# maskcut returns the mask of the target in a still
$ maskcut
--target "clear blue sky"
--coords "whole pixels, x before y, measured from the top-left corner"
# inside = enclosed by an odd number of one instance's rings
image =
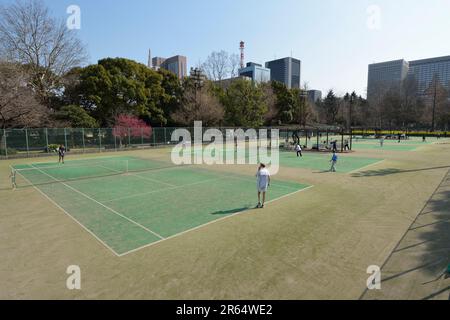
[[[148,48],[152,49],[153,56],[168,56],[179,54],[187,56],[189,66],[195,66],[213,51],[223,49],[229,52],[239,53],[238,48],[240,39],[246,41],[246,61],[262,62],[291,55],[302,60],[302,82],[308,82],[309,87],[325,91],[332,89],[339,93],[354,90],[365,96],[367,81],[367,67],[369,63],[403,58],[410,60],[437,56],[450,55],[450,42],[447,37],[450,26],[450,1],[446,0],[268,0],[63,0],[44,0],[54,15],[66,19],[66,8],[73,3],[81,7],[81,30],[76,31],[87,46],[91,64],[104,57],[124,57],[147,63]],[[378,5],[380,16],[379,23],[369,24],[376,28],[368,28],[368,21],[373,21],[374,11],[367,12],[370,5]],[[0,0],[1,4],[9,3],[13,0]]]

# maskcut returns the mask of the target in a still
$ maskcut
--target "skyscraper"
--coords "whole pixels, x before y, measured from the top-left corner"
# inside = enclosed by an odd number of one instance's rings
[[[429,87],[432,82],[434,77],[437,77],[443,87],[450,91],[450,56],[446,56],[444,57],[432,58],[428,59],[418,60],[409,62],[409,69],[408,76],[412,77],[417,81],[418,91],[419,95],[423,95]]]
[[[450,56],[439,57],[413,61],[408,62],[404,60],[398,60],[373,64],[369,65],[368,76],[368,85],[367,92],[369,101],[374,99],[377,95],[381,96],[388,90],[396,87],[400,87],[401,84],[407,77],[415,80],[417,84],[417,95],[425,95],[432,82],[435,77],[439,80],[442,86],[445,87],[450,95]]]
[[[409,66],[408,62],[402,59],[392,61],[370,64],[368,68],[368,83],[367,92],[368,100],[372,100],[378,95],[384,95],[387,91],[393,87],[397,87],[399,88],[404,79],[407,77]]]
[[[156,70],[160,68],[162,63],[167,59],[160,57],[153,57],[152,60],[152,65],[153,69],[157,69]]]
[[[284,58],[266,62],[266,68],[271,69],[271,80],[281,82],[285,84],[289,88],[300,88],[301,80],[301,61],[297,59],[290,57]]]
[[[160,67],[172,72],[176,74],[179,79],[182,79],[187,76],[187,58],[184,56],[176,55],[178,56],[171,57],[164,60],[160,65]]]

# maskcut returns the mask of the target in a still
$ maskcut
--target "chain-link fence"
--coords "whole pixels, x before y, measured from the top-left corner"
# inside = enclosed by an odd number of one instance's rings
[[[17,129],[0,129],[0,159],[26,157],[34,157],[43,156],[54,153],[60,145],[64,145],[69,152],[74,153],[88,153],[114,151],[145,148],[174,144],[178,143],[178,141],[172,141],[172,133],[177,129],[184,129],[182,128],[159,127],[161,128],[153,128],[150,132],[143,128],[122,128],[119,130],[111,128],[39,128]],[[227,138],[227,130],[234,130],[237,128],[215,128],[222,132],[223,136]],[[183,128],[189,131],[193,143],[194,141],[194,128]],[[202,130],[202,136],[208,128],[204,127]],[[268,136],[270,137],[272,129],[268,128]],[[257,136],[260,132],[256,130]],[[243,128],[244,132],[248,129]]]

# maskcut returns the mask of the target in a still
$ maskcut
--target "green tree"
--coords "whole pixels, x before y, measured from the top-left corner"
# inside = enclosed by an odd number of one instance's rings
[[[98,124],[96,120],[87,113],[82,107],[75,105],[67,105],[69,106],[64,106],[57,112],[56,118],[59,120],[65,121],[69,123],[71,127],[76,128],[97,128]]]
[[[340,107],[338,99],[334,93],[333,90],[330,90],[327,95],[322,104],[321,104],[323,111],[325,115],[326,123],[329,125],[335,125],[337,122],[337,118],[339,111]]]
[[[67,95],[71,97],[97,120],[101,126],[108,126],[114,123],[114,119],[120,114],[124,113],[137,115],[147,119],[152,125],[166,125],[169,112],[165,108],[176,103],[176,92],[173,81],[170,75],[164,72],[157,72],[148,68],[144,65],[131,60],[120,58],[108,58],[99,61],[96,65],[87,66],[79,71],[79,79],[73,87],[68,89]]]
[[[277,81],[272,81],[272,87],[274,92],[276,96],[276,107],[278,111],[277,114],[277,118],[280,124],[288,124],[294,122],[295,97],[286,86],[286,85],[282,83]]]
[[[263,92],[260,87],[247,80],[240,79],[235,81],[228,87],[222,100],[225,110],[225,121],[227,125],[246,127],[258,127],[263,125],[267,109],[267,105],[265,101]]]

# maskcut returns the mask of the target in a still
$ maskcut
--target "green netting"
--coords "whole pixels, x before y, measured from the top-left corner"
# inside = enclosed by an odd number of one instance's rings
[[[256,182],[254,177],[218,172],[188,165],[188,167],[171,167],[166,169],[142,171],[135,173],[131,171],[125,174],[73,180],[36,185],[36,187],[80,223],[117,254],[123,254],[130,251],[230,215],[254,207],[256,203]],[[79,175],[80,162],[74,161],[62,168],[57,168],[47,163],[36,164],[32,166],[40,169],[31,174],[27,173],[29,179],[35,182],[45,179],[59,180]],[[279,181],[274,179],[268,192],[268,201],[294,193],[307,187],[307,185],[291,182]],[[109,169],[120,170],[120,161],[128,162],[132,170],[140,170],[146,165],[143,159],[109,159],[111,163],[104,165]],[[92,169],[84,167],[85,172]]]

